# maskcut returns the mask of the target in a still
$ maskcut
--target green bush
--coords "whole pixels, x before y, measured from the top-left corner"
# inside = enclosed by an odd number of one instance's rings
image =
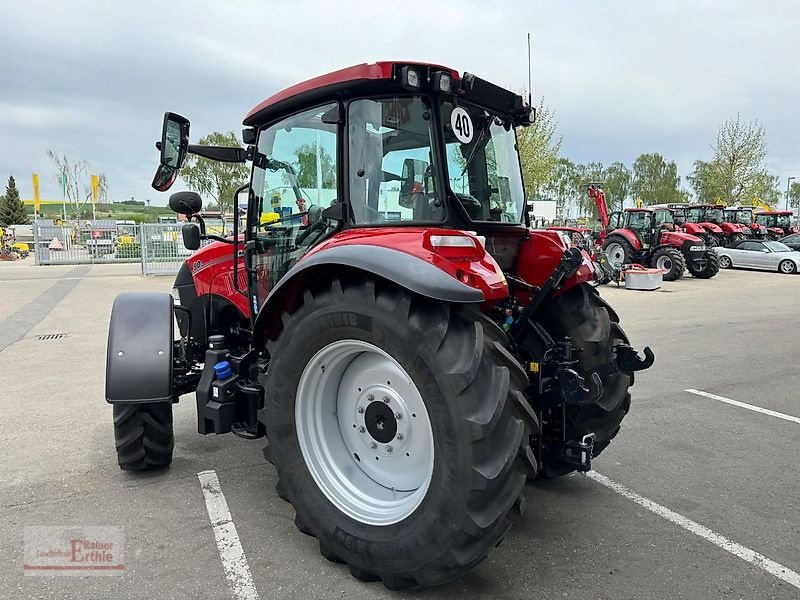
[[[139,243],[117,245],[115,252],[115,258],[141,258],[141,247]]]

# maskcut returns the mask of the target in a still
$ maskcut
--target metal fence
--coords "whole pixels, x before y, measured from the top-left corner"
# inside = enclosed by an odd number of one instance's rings
[[[169,275],[177,273],[181,265],[192,253],[183,246],[181,231],[182,224],[139,224],[119,225],[114,221],[74,221],[55,224],[51,221],[38,221],[33,224],[33,251],[36,265],[127,263],[140,263],[143,275]]]
[[[193,252],[185,248],[182,239],[181,231],[182,224],[140,224],[140,230],[142,275],[168,275],[177,273],[181,265]]]

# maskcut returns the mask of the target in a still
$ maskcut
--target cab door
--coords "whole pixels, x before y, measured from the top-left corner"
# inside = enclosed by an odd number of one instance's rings
[[[252,316],[255,316],[270,292],[289,270],[326,233],[321,212],[339,200],[337,176],[338,145],[339,141],[338,104],[330,103],[294,115],[263,128],[259,132],[253,163],[251,191],[248,205],[247,256],[248,283]]]

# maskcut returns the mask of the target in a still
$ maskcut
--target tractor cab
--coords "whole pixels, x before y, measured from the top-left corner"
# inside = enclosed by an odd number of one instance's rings
[[[768,235],[772,238],[777,239],[794,232],[790,222],[793,215],[792,211],[784,210],[786,211],[761,211],[755,212],[755,221],[757,225],[765,227]]]
[[[639,241],[641,247],[645,249],[657,244],[657,230],[660,224],[657,220],[661,219],[663,223],[667,219],[671,219],[671,215],[664,214],[662,211],[657,212],[650,209],[640,208],[629,208],[622,211],[618,211],[610,214],[608,231],[609,233],[615,230],[626,229],[631,231]]]

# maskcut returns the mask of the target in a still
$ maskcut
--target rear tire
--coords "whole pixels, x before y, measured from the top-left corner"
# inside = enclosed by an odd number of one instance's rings
[[[171,463],[174,445],[172,404],[168,402],[163,403],[113,404],[114,431],[118,463],[122,470],[135,471],[163,468]]]
[[[732,267],[732,262],[731,260],[728,256],[722,255],[719,258],[719,265],[721,269],[728,269]]]
[[[692,276],[699,279],[708,279],[717,275],[720,269],[719,256],[714,250],[705,252],[705,259],[700,265],[690,260],[687,267]]]
[[[682,254],[678,249],[670,247],[662,247],[655,252],[651,259],[651,266],[655,268],[664,269],[663,281],[675,281],[682,277],[686,267],[684,258]]]
[[[453,581],[479,563],[502,540],[510,525],[508,514],[519,501],[527,477],[535,475],[537,465],[527,442],[537,420],[523,394],[529,380],[520,365],[499,343],[503,333],[472,308],[427,300],[387,283],[358,279],[342,284],[338,279],[322,289],[305,292],[301,308],[283,316],[284,330],[266,346],[272,359],[265,379],[265,407],[259,414],[270,440],[265,455],[278,471],[277,493],[294,506],[298,530],[319,539],[320,553],[331,561],[347,563],[352,575],[367,582],[381,580],[391,590],[433,586]],[[432,454],[425,488],[403,487],[393,481],[413,456],[403,456],[419,432],[431,436]],[[368,416],[381,409],[381,397],[388,397],[403,419],[385,417],[389,432],[397,424],[409,424],[404,438],[384,439]],[[380,382],[363,364],[373,358],[385,366]],[[379,461],[397,466],[370,475]],[[344,362],[331,349],[353,350]],[[417,391],[417,412],[405,411]],[[319,407],[315,417],[308,418],[308,406]],[[397,510],[404,497],[414,500]],[[418,428],[425,411],[427,427]],[[389,490],[389,484],[408,493]],[[384,444],[394,446],[390,455]],[[358,426],[364,419],[366,432]]]
[[[616,314],[609,310],[595,289],[587,284],[581,284],[558,296],[542,308],[537,320],[553,339],[562,339],[569,335],[576,347],[583,349],[576,355],[579,361],[581,374],[584,378],[608,364],[615,356],[612,349],[615,345],[628,342],[627,337],[620,326]],[[626,373],[616,373],[600,377],[604,387],[602,397],[591,405],[579,407],[566,407],[565,438],[579,440],[586,434],[595,433],[595,439],[593,455],[597,456],[608,446],[619,431],[621,422],[629,410],[631,401],[629,387],[633,385],[633,375]],[[546,443],[542,449],[542,467],[540,476],[548,478],[556,477],[575,471],[575,466],[564,462],[562,456]],[[560,421],[561,406],[541,415],[544,441],[548,438],[544,423]],[[560,436],[560,431],[551,433],[551,438]]]
[[[779,272],[786,274],[792,274],[796,273],[797,269],[796,265],[793,261],[789,260],[784,260],[779,263],[778,268]]]

